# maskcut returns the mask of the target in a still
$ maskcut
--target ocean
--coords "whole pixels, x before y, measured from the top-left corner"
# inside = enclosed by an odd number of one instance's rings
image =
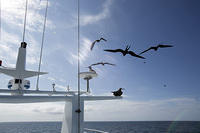
[[[102,130],[111,133],[200,133],[200,121],[145,121],[140,122],[136,121],[132,121],[130,122],[85,122],[85,126],[86,128]],[[0,133],[60,133],[61,131],[61,122],[6,122],[8,123],[1,122],[0,125]],[[93,133],[91,132],[86,132],[89,133]]]

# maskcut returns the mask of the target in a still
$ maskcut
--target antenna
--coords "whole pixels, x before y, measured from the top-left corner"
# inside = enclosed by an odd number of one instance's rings
[[[55,89],[55,83],[52,84],[53,91],[57,91]]]
[[[25,39],[25,38],[26,24],[27,11],[28,5],[28,0],[26,0],[25,14],[24,19],[24,24],[23,37],[23,43]]]
[[[70,91],[70,88],[68,84],[67,87],[67,91]]]
[[[76,111],[78,115],[78,133],[80,133],[80,128],[81,130],[80,123],[80,110],[81,112],[80,107],[80,0],[77,0],[78,4],[78,13],[77,11],[78,19],[78,109]]]

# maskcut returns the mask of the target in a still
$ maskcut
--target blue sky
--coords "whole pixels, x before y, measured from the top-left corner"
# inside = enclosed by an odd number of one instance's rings
[[[90,102],[86,107],[86,120],[190,120],[200,120],[200,85],[198,84],[200,72],[200,63],[197,58],[200,57],[199,49],[200,21],[200,4],[198,0],[152,0],[150,1],[144,0],[80,0],[80,28],[81,62],[81,71],[87,71],[86,66],[101,61],[107,61],[115,64],[118,66],[98,66],[94,68],[97,72],[99,76],[91,81],[91,85],[92,93],[98,95],[110,95],[110,91],[114,90],[120,87],[127,88],[124,92],[124,100],[118,101],[119,107],[116,101],[108,102]],[[41,70],[50,73],[41,77],[40,86],[40,90],[51,90],[51,84],[55,82],[57,90],[64,90],[68,84],[73,89],[77,89],[77,3],[73,0],[59,0],[61,1],[50,0],[47,25]],[[24,8],[25,0],[14,1],[10,0],[2,0],[2,19],[0,53],[0,57],[3,61],[3,65],[11,67],[15,66],[16,60],[17,50],[22,39]],[[47,104],[15,105],[0,104],[2,106],[0,121],[15,121],[48,120],[62,120],[63,103]],[[27,54],[27,69],[38,70],[39,52],[41,41],[43,19],[44,21],[45,0],[31,0],[29,3],[27,21],[27,29],[25,41],[28,43]],[[174,45],[174,48],[160,49],[156,52],[151,50],[143,55],[146,59],[144,64],[144,60],[135,58],[128,55],[124,57],[119,54],[107,53],[102,50],[105,49],[125,48],[126,45],[131,45],[130,49],[138,53],[151,46],[157,45],[159,43],[169,43]],[[101,37],[105,37],[108,41],[95,46],[93,51],[89,50],[91,42]],[[0,87],[5,89],[10,78],[1,74],[0,77]],[[34,90],[36,78],[30,78],[32,85],[31,85]],[[81,79],[81,88],[85,90],[86,84]],[[118,117],[117,113],[124,114]],[[99,117],[102,115],[107,116],[105,118]],[[9,110],[15,111],[9,114]],[[168,87],[164,87],[165,83]],[[116,111],[112,111],[114,107]],[[101,115],[97,115],[100,111]]]

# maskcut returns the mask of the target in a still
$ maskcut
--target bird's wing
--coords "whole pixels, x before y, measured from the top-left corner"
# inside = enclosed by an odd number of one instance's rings
[[[113,66],[117,64],[114,64],[106,62],[103,64],[113,65]]]
[[[125,50],[119,49],[112,50],[110,49],[106,49],[103,51],[112,52],[119,52],[123,53],[124,51]]]
[[[154,48],[152,47],[149,48],[145,50],[138,55],[140,55]]]
[[[173,47],[173,45],[167,45],[160,44],[156,47],[164,48],[171,47]]]
[[[102,38],[99,39],[101,40],[108,41],[106,39]]]
[[[128,55],[129,54],[136,57],[140,58],[145,59],[145,58],[141,56],[136,54],[132,51],[128,51]]]
[[[102,64],[103,63],[97,62],[99,63],[91,64],[91,66]]]
[[[90,50],[92,50],[96,42],[95,40],[91,45]]]

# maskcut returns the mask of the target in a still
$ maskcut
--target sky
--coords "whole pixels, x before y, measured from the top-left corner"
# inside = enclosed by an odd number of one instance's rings
[[[126,89],[122,100],[110,101],[86,102],[85,107],[85,121],[127,121],[180,120],[200,121],[200,63],[198,59],[200,56],[199,34],[200,36],[200,0],[194,0],[121,0],[80,0],[80,64],[81,72],[87,71],[87,66],[94,63],[102,61],[116,64],[116,66],[97,66],[93,68],[98,73],[98,77],[91,80],[90,85],[93,95],[112,95],[111,91],[116,90],[121,87]],[[61,91],[65,90],[68,84],[72,90],[77,90],[77,17],[77,1],[71,0],[49,0],[49,4],[42,60],[41,70],[49,73],[40,77],[40,82],[39,86],[40,90],[52,90],[52,83],[56,83],[56,89]],[[1,24],[0,57],[4,66],[11,67],[15,67],[18,49],[22,40],[25,5],[25,0],[1,0]],[[63,101],[56,103],[18,104],[0,104],[0,121],[62,121],[63,117],[64,105]],[[45,0],[28,0],[27,25],[25,39],[27,43],[27,61],[26,68],[29,70],[38,70],[39,57],[46,2]],[[124,49],[127,45],[131,45],[130,50],[139,53],[146,49],[159,43],[172,44],[174,47],[144,53],[145,60],[136,58],[129,55],[124,57],[118,53],[111,53],[103,51],[105,49],[115,49],[119,48]],[[0,88],[5,89],[11,77],[0,74]],[[90,46],[93,41],[102,37],[106,38],[108,42],[102,42],[94,46],[93,51],[90,51]],[[31,83],[31,89],[35,89],[36,83],[36,77],[30,78]],[[86,85],[85,81],[81,79],[81,89],[86,91]]]

